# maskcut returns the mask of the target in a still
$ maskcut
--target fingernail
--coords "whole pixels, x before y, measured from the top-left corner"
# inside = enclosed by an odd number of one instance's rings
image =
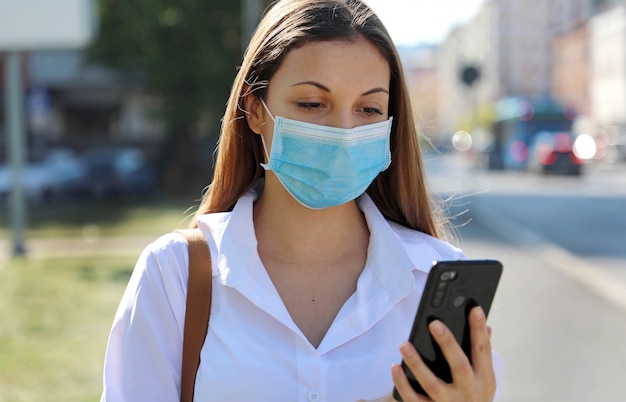
[[[395,363],[391,365],[391,369],[392,377],[395,378],[399,378],[401,375],[402,371],[401,366]]]
[[[400,347],[400,350],[403,356],[408,357],[412,356],[414,353],[414,349],[412,345],[408,342],[404,342]]]
[[[430,328],[433,333],[437,335],[441,335],[443,334],[445,330],[444,326],[440,321],[436,320],[433,320],[429,325]]]
[[[483,309],[480,307],[476,307],[472,310],[472,314],[475,320],[483,320],[485,317]]]

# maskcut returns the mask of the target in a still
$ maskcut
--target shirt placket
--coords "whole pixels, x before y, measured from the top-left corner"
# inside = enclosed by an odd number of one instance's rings
[[[300,338],[297,343],[297,366],[299,382],[298,387],[298,401],[315,402],[327,401],[326,388],[326,383],[325,372],[323,362],[323,358],[311,344],[306,339]]]

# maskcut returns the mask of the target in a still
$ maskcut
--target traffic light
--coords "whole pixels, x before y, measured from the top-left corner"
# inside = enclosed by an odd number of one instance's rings
[[[478,66],[472,65],[466,65],[461,68],[460,75],[462,82],[466,85],[471,87],[480,77],[480,70]]]

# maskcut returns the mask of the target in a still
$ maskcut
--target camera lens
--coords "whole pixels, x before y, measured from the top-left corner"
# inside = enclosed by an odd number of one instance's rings
[[[446,272],[442,273],[440,277],[442,279],[440,280],[446,281],[450,279],[450,272]]]

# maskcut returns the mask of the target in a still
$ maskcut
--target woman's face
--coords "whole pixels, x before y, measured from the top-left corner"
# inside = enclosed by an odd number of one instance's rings
[[[360,37],[357,41],[339,40],[335,41],[313,42],[292,50],[284,58],[281,65],[269,82],[266,100],[266,104],[273,115],[306,122],[342,128],[350,128],[383,121],[388,119],[390,76],[390,68],[388,63],[375,46]],[[251,128],[257,133],[261,132],[267,145],[272,144],[273,122],[266,110],[256,105],[259,125],[255,128],[251,123]]]

